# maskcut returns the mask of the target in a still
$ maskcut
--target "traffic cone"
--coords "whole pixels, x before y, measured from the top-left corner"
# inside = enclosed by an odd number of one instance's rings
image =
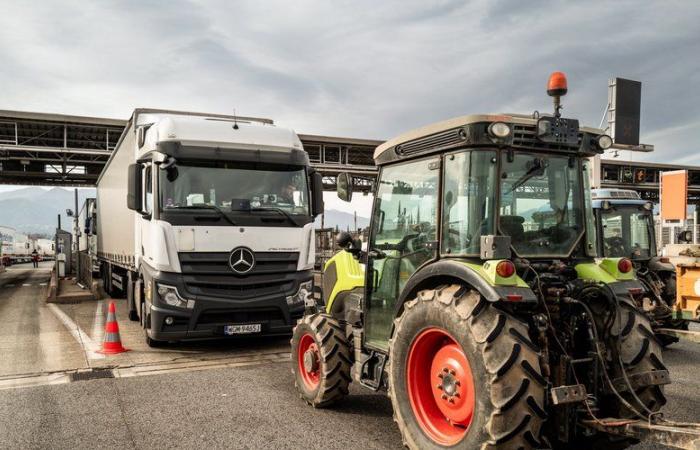
[[[128,351],[129,350],[122,346],[117,319],[116,318],[116,308],[114,302],[110,302],[108,312],[105,328],[105,334],[101,350],[99,350],[99,353],[108,354],[116,354]]]

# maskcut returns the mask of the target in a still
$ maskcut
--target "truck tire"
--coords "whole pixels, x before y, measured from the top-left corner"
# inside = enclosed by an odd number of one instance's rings
[[[658,370],[667,370],[662,358],[661,344],[653,333],[650,320],[647,316],[639,311],[633,304],[621,301],[618,317],[619,329],[619,351],[627,376]],[[667,402],[661,385],[650,385],[635,389],[635,393],[648,409],[655,413]],[[622,392],[622,396],[634,407],[638,410],[644,411],[630,392]],[[635,414],[618,401],[618,417],[631,417]],[[617,377],[621,376],[618,365]]]
[[[494,449],[498,448],[529,449],[546,447],[540,436],[542,425],[547,416],[544,409],[546,380],[541,374],[539,350],[528,338],[528,326],[487,301],[476,291],[457,283],[419,292],[416,298],[406,303],[404,311],[394,322],[394,333],[390,341],[389,390],[396,422],[401,432],[404,444],[412,449],[445,448],[476,449]]]
[[[327,314],[318,313],[302,317],[294,329],[291,341],[291,357],[292,371],[295,381],[295,386],[301,397],[309,404],[317,408],[326,407],[335,403],[340,400],[348,394],[348,386],[351,381],[351,357],[349,344],[346,338],[344,329],[338,322]]]

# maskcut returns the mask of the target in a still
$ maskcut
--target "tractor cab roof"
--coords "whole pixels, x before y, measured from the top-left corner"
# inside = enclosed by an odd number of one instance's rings
[[[544,139],[538,133],[538,126],[541,120],[550,122],[555,119],[550,115],[494,114],[476,114],[462,116],[414,129],[389,140],[376,148],[374,155],[375,163],[380,165],[395,161],[467,147],[506,147],[523,150],[575,154],[583,156],[592,156],[603,152],[598,143],[598,138],[605,133],[599,129],[578,126],[578,121],[571,119],[561,119],[569,125],[567,131],[571,134],[569,141],[555,142],[551,139]],[[498,123],[507,124],[507,135],[494,130],[492,125]]]
[[[591,189],[592,204],[593,208],[603,208],[603,202],[613,205],[622,206],[626,205],[633,206],[643,206],[650,202],[649,201],[641,199],[639,193],[633,190],[625,189]]]

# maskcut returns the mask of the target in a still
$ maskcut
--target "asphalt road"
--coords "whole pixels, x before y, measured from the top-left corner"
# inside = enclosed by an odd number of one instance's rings
[[[111,359],[88,361],[91,368],[96,363],[118,368],[115,372],[124,378],[98,379],[51,384],[45,380],[37,387],[3,388],[0,372],[0,449],[33,448],[222,448],[401,449],[401,438],[392,420],[391,404],[386,396],[352,385],[350,397],[332,409],[314,410],[297,397],[287,358],[279,349],[288,349],[286,339],[204,344],[149,353],[136,345],[141,336],[125,319],[123,336],[134,350]],[[25,373],[15,367],[38,367],[44,372],[61,351],[85,353],[55,317],[37,296],[45,275],[41,270],[8,271],[0,276],[0,348],[0,367],[17,375]],[[700,378],[696,375],[700,356],[700,344],[679,343],[666,350],[664,356],[674,382],[666,388],[668,403],[664,410],[667,417],[681,421],[700,421]],[[95,304],[62,309],[83,329],[90,330],[93,324],[88,318],[95,316]],[[211,369],[196,363],[208,363],[233,360],[230,367]],[[247,357],[249,346],[255,355],[269,355],[276,362],[267,362],[264,357]],[[657,449],[663,447],[641,443],[635,449]],[[47,328],[46,333],[33,336],[37,328]],[[6,352],[12,346],[20,346],[22,351]],[[150,370],[142,372],[135,370],[144,367]]]
[[[4,390],[0,391],[0,448],[192,448],[204,446],[214,448],[295,448],[325,449],[374,448],[400,448],[400,435],[392,420],[390,400],[381,394],[375,394],[354,385],[350,395],[339,407],[327,410],[314,410],[299,399],[295,391],[287,362],[251,366],[128,378],[81,381],[63,385]],[[665,353],[675,383],[667,387],[669,403],[664,410],[669,418],[686,421],[699,420],[700,379],[696,376],[700,347],[681,343]],[[637,449],[663,448],[642,443]]]

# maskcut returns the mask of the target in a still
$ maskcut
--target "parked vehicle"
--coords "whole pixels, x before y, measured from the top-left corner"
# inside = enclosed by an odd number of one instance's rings
[[[669,424],[663,436],[656,432],[668,374],[648,317],[639,311],[629,294],[630,281],[637,285],[629,258],[597,258],[596,229],[588,184],[589,158],[610,147],[613,141],[600,130],[580,126],[576,119],[561,118],[559,98],[566,92],[566,80],[560,72],[551,77],[547,92],[554,97],[555,115],[468,115],[408,132],[378,147],[373,157],[380,168],[367,252],[345,232],[339,236],[338,245],[344,248],[326,263],[323,276],[323,302],[308,307],[291,340],[292,372],[301,398],[314,407],[329,406],[346,396],[351,380],[371,390],[388,390],[403,444],[413,449],[446,448],[558,448],[625,447],[643,434],[668,439],[674,430]],[[352,198],[352,179],[341,173],[337,183],[340,199]]]
[[[78,251],[88,255],[91,262],[92,273],[98,273],[100,270],[100,263],[97,257],[97,237],[95,227],[97,213],[96,202],[96,198],[86,198],[78,214],[78,224],[79,236],[73,236],[74,242],[78,241]]]
[[[269,335],[289,333],[303,313],[305,299],[312,291],[312,269],[314,261],[313,220],[323,209],[321,176],[312,170],[298,136],[291,130],[275,126],[271,120],[218,115],[143,109],[136,109],[97,182],[97,251],[106,290],[112,296],[127,295],[130,319],[140,320],[150,346],[162,341],[209,338],[252,333]]]
[[[663,257],[657,254],[652,203],[642,199],[636,191],[619,189],[594,189],[592,193],[594,210],[599,233],[598,248],[599,254],[604,257],[625,257],[632,261],[637,277],[644,284],[645,292],[635,296],[638,306],[649,315],[658,339],[666,346],[678,341],[677,337],[657,330],[669,329],[688,330],[688,322],[681,317],[676,317],[676,269],[667,257]]]

